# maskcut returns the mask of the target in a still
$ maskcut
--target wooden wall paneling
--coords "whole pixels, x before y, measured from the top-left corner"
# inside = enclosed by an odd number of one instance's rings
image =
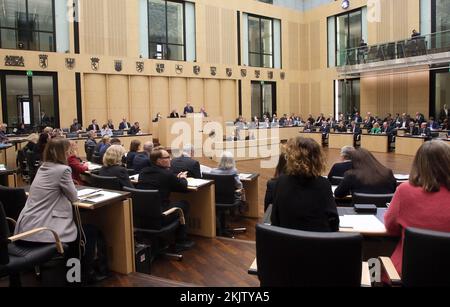
[[[300,52],[299,57],[300,55],[300,70],[305,71],[309,70],[310,68],[309,42],[310,41],[309,36],[309,24],[300,24],[300,40],[300,44],[299,48]]]
[[[171,112],[169,102],[169,82],[167,77],[151,77],[151,81],[150,83],[151,87],[150,94],[151,105],[153,117],[159,112],[163,117],[167,117]]]
[[[221,13],[221,41],[222,45],[221,47],[222,55],[222,59],[221,63],[228,65],[233,65],[237,64],[237,28],[236,14],[234,10],[222,8]]]
[[[130,120],[139,122],[142,130],[145,132],[150,132],[152,120],[155,116],[152,115],[150,111],[150,91],[148,77],[146,76],[130,76],[130,107],[131,105],[130,114]]]
[[[220,82],[219,80],[211,79],[206,79],[205,82],[205,106],[209,116],[221,116],[220,95]]]
[[[86,54],[104,55],[106,50],[105,49],[106,36],[105,33],[105,24],[106,20],[105,11],[105,0],[90,0],[88,1],[80,1],[82,9],[82,21],[84,25],[83,27],[84,33],[84,46]]]
[[[235,100],[236,94],[236,80],[221,80],[220,82],[221,90],[220,88],[221,100],[220,102],[221,110],[220,116],[226,121],[235,120],[238,116],[238,111],[236,108]]]
[[[310,88],[308,83],[303,83],[301,84],[300,85],[300,101],[299,99],[300,107],[300,112],[301,116],[305,119],[307,119],[308,114],[312,113],[311,112],[310,101]]]
[[[108,0],[107,11],[107,32],[108,54],[111,56],[126,56],[127,54],[128,37],[127,36],[127,3],[134,1],[124,0]]]
[[[294,113],[298,114],[300,111],[300,103],[299,105],[300,99],[300,93],[299,84],[297,83],[290,83],[289,86],[289,107],[288,109],[289,113]]]
[[[186,78],[170,78],[169,80],[170,92],[170,104],[171,108],[169,109],[176,109],[180,114],[182,113],[187,101],[187,91]]]
[[[321,56],[320,27],[320,21],[315,21],[310,24],[310,42],[309,44],[310,48],[310,52],[311,70],[320,69],[321,60]]]
[[[110,119],[112,119],[114,123],[119,123],[124,116],[130,121],[135,121],[135,119],[130,117],[129,110],[129,80],[128,76],[116,75],[109,75],[108,80],[108,111],[108,115]]]
[[[84,74],[84,81],[85,95],[84,99],[85,111],[84,122],[83,124],[85,128],[90,124],[93,119],[97,119],[99,124],[106,123],[108,118],[107,113],[107,76],[99,74]]]
[[[199,78],[191,78],[187,79],[187,100],[190,101],[195,110],[200,110],[201,107],[204,107],[204,80]]]
[[[289,31],[290,45],[289,52],[289,60],[290,68],[294,70],[299,70],[300,66],[299,59],[299,49],[298,49],[300,45],[299,40],[301,37],[299,31],[299,24],[294,22],[290,22],[288,23]]]
[[[319,82],[314,82],[312,83],[311,84],[311,113],[315,116],[322,112],[320,108],[321,104],[321,83]]]
[[[206,18],[204,26],[205,26],[206,38],[206,47],[205,45],[206,53],[206,61],[209,63],[220,63],[221,46],[220,31],[220,12],[219,8],[212,6],[208,5],[205,7],[206,13]]]

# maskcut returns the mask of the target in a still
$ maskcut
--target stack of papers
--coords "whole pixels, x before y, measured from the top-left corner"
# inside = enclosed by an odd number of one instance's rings
[[[376,216],[372,215],[346,215],[340,217],[340,228],[347,228],[357,232],[368,233],[383,233],[387,231],[384,225]]]
[[[80,202],[97,203],[111,199],[115,198],[121,195],[122,194],[101,190],[92,190],[90,194],[88,191],[84,190],[78,192],[78,195]],[[92,189],[87,189],[90,190]]]
[[[248,179],[254,175],[252,174],[248,174],[243,173],[239,174],[239,179],[242,180]]]
[[[200,187],[209,183],[211,181],[201,179],[189,178],[187,178],[189,188],[190,187]]]
[[[410,175],[409,177],[409,175],[396,174],[394,175],[395,179],[397,179],[399,181],[404,181],[409,180]]]

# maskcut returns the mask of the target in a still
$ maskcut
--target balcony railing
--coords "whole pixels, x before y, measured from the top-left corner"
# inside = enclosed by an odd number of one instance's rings
[[[413,38],[380,44],[347,49],[342,51],[337,52],[339,66],[354,65],[372,63],[384,61],[409,58],[419,56],[423,56],[446,52],[450,52],[450,30],[447,31],[439,32],[426,35],[417,36]]]

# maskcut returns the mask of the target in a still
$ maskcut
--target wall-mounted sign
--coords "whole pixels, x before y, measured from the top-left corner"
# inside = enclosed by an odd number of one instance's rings
[[[216,76],[217,74],[217,67],[211,67],[210,70],[210,72],[212,76]]]
[[[42,54],[43,55],[39,55],[39,65],[42,69],[46,69],[48,66],[48,55]]]
[[[65,64],[66,68],[68,68],[70,70],[74,69],[76,60],[74,59],[76,58],[66,58],[65,60]]]
[[[244,79],[247,75],[247,70],[245,69],[241,69],[241,75]]]
[[[136,71],[140,73],[142,73],[144,71],[145,65],[143,61],[137,61],[136,64]]]
[[[255,70],[255,78],[259,79],[261,75],[261,71],[259,70]]]
[[[98,71],[99,67],[100,59],[98,58],[91,58],[91,66],[92,70],[97,71]]]
[[[195,75],[199,75],[201,71],[201,69],[199,65],[195,65],[193,68],[193,72]]]
[[[24,57],[22,56],[5,56],[5,66],[10,66],[23,67],[25,66],[24,61]]]
[[[232,77],[233,71],[232,73],[232,68],[226,68],[226,74],[228,77]]]
[[[115,67],[114,65],[116,72],[121,72],[123,68],[122,65],[122,61],[120,60],[115,60]]]
[[[183,66],[183,65],[176,64],[175,69],[177,74],[182,74],[184,69]]]
[[[157,63],[156,66],[156,71],[159,73],[164,73],[165,69],[165,64],[161,63]]]

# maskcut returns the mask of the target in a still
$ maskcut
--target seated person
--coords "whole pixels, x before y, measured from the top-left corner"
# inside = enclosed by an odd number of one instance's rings
[[[235,186],[236,190],[241,190],[243,187],[242,183],[239,178],[239,173],[236,167],[235,161],[232,153],[224,151],[222,155],[221,159],[217,168],[211,170],[211,174],[216,175],[234,175],[235,179]]]
[[[264,211],[267,211],[269,205],[273,205],[275,196],[274,191],[277,181],[280,176],[285,174],[286,170],[286,154],[282,153],[279,158],[279,159],[275,172],[274,177],[267,182],[267,187],[265,195],[264,206]]]
[[[334,193],[337,198],[343,198],[354,193],[381,194],[391,194],[396,191],[397,183],[392,171],[383,165],[366,149],[361,148],[352,152],[351,156],[352,160],[353,168],[346,172],[343,180]]]
[[[183,193],[188,191],[187,173],[181,173],[176,175],[170,170],[171,164],[171,159],[169,153],[162,148],[157,148],[150,153],[151,166],[144,169],[140,172],[137,187],[138,189],[149,190],[158,190],[161,196],[162,208],[161,208],[163,212],[175,207],[182,209],[186,218],[189,210],[189,205],[186,201],[172,202],[170,200],[170,196],[171,192],[179,192]],[[187,236],[186,225],[182,225],[177,235],[177,243],[187,248],[191,247],[193,243],[187,240]],[[163,222],[165,224],[170,224],[177,216],[172,216]]]
[[[330,127],[327,122],[328,121],[323,120],[322,123],[322,124],[320,128],[320,132],[322,132],[322,138],[323,140],[327,139],[328,135],[330,132]]]
[[[8,143],[9,139],[8,139],[6,131],[7,127],[7,125],[5,124],[0,124],[0,143],[4,144],[7,143]]]
[[[152,166],[150,158],[150,156],[154,148],[154,146],[153,142],[149,141],[149,142],[144,143],[143,150],[143,152],[137,153],[135,157],[133,163],[133,167],[136,172],[141,172],[144,168]]]
[[[112,132],[114,129],[114,125],[112,119],[109,119],[107,125],[107,126]]]
[[[97,156],[103,157],[103,156],[106,151],[111,145],[111,137],[108,135],[104,135],[106,136],[103,136],[101,141],[98,143],[94,152],[94,154],[99,155]],[[101,159],[102,161],[102,158]]]
[[[85,144],[85,149],[87,161],[93,162],[92,161],[92,157],[97,146],[97,143],[95,139],[96,135],[97,134],[93,131],[89,131],[87,135],[88,137],[88,138]]]
[[[419,132],[420,135],[427,138],[431,138],[432,137],[432,133],[430,129],[430,128],[426,127],[428,126],[426,122],[423,122],[421,125]]]
[[[187,103],[184,109],[183,113],[186,117],[187,114],[191,114],[194,113],[194,109],[191,105],[190,102],[187,102]]]
[[[160,122],[158,121],[162,118],[161,113],[158,112],[155,118],[152,122],[157,123],[155,122]]]
[[[344,177],[346,172],[352,169],[352,160],[351,156],[352,154],[355,150],[355,148],[351,146],[346,146],[341,149],[341,161],[338,163],[334,164],[328,175],[328,179],[331,183],[333,181],[333,177]]]
[[[28,130],[25,125],[26,124],[20,123],[18,127],[15,132],[16,135],[24,135],[28,133]]]
[[[127,169],[134,169],[134,160],[136,156],[139,152],[141,148],[141,141],[137,140],[133,140],[130,145],[130,150],[127,155],[126,160],[126,165]]]
[[[73,123],[70,127],[70,132],[73,133],[78,133],[82,131],[82,128],[81,124],[78,123],[78,119],[74,119],[73,122]]]
[[[342,133],[346,133],[347,131],[347,129],[343,121],[340,121],[338,125],[335,129],[335,132]]]
[[[119,125],[119,130],[129,130],[131,128],[131,124],[128,122],[127,121],[126,117],[125,119],[124,117],[122,121]]]
[[[171,112],[169,117],[172,118],[180,118],[179,113],[174,109],[175,110],[171,110],[173,111]]]
[[[78,146],[76,141],[70,141],[70,147],[68,160],[68,164],[70,167],[72,171],[72,178],[76,186],[77,185],[86,185],[86,184],[81,178],[81,174],[83,174],[87,171],[89,170],[88,166],[87,164],[82,162],[82,161],[78,156]]]
[[[100,131],[100,128],[98,124],[97,125],[97,121],[95,118],[93,121],[92,119],[92,124],[88,126],[87,131],[91,131],[98,132]]]
[[[416,136],[421,134],[419,134],[419,129],[417,128],[415,123],[414,121],[410,121],[409,123],[409,127],[406,131],[406,134],[408,134],[412,136]]]
[[[126,152],[122,146],[118,145],[111,145],[107,150],[103,158],[103,165],[99,173],[100,176],[111,177],[118,177],[121,187],[127,187],[134,188],[131,182],[126,168],[122,166],[122,160]]]
[[[141,131],[140,127],[139,122],[135,122],[134,124],[129,131],[129,134],[132,135],[137,135],[141,133]]]
[[[31,134],[25,139],[28,141],[27,145],[24,146],[23,151],[25,152],[30,151],[32,152],[36,146],[39,140],[39,135],[35,133]]]
[[[101,131],[101,135],[102,137],[106,135],[110,136],[111,137],[113,136],[113,132],[106,123],[104,126],[103,124]]]
[[[178,174],[183,172],[187,172],[187,176],[191,178],[195,178],[199,179],[202,178],[199,162],[191,158],[194,151],[191,145],[186,145],[183,150],[180,156],[171,160],[171,169],[174,174]]]
[[[321,177],[322,173],[325,169],[325,157],[321,146],[313,140],[308,138],[297,137],[288,141],[286,152],[287,163],[286,168],[286,174],[279,177],[276,184],[274,192],[274,201],[271,218],[272,225],[285,228],[307,231],[322,232],[334,232],[339,230],[339,217],[331,185],[326,178]]]
[[[404,230],[409,227],[445,232],[450,232],[450,145],[442,141],[431,141],[424,143],[417,153],[412,166],[409,182],[402,184],[397,190],[388,210],[385,215],[385,225],[387,230],[390,235],[402,238],[399,242],[392,256],[392,260],[398,273],[402,276],[402,262],[404,235]]]
[[[375,123],[373,126],[373,127],[370,132],[370,134],[381,134],[381,129],[379,123]]]
[[[440,127],[438,122],[436,121],[435,121],[434,117],[430,117],[428,124],[428,128],[430,128],[430,130],[439,130]]]

